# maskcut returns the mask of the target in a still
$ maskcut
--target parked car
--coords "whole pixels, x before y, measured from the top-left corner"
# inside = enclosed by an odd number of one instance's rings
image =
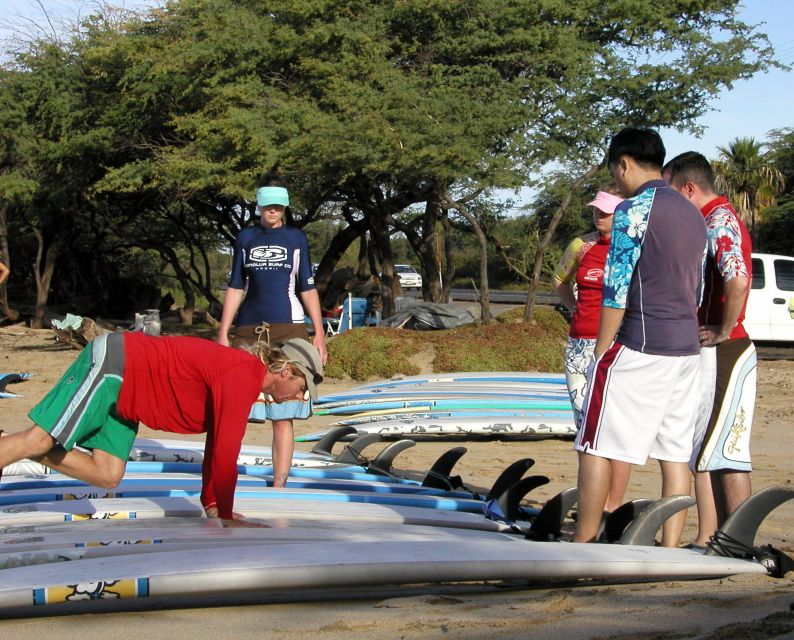
[[[406,289],[415,288],[422,288],[422,276],[410,265],[398,264],[394,266],[399,278],[401,287]]]
[[[752,253],[753,277],[746,310],[744,325],[751,339],[762,341],[794,341],[794,257],[768,254]]]

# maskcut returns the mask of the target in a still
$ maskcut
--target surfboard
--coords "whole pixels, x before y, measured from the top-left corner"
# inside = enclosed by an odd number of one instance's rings
[[[697,578],[744,574],[766,574],[766,569],[756,561],[710,556],[684,549],[528,542],[516,537],[494,534],[492,539],[469,539],[463,534],[456,541],[425,539],[406,544],[400,540],[312,543],[285,543],[224,545],[219,548],[165,551],[18,567],[0,571],[0,609],[8,611],[20,608],[114,600],[123,609],[124,599],[250,592],[281,594],[300,591],[302,599],[309,590],[325,595],[352,587],[501,580],[573,579],[586,578]]]
[[[202,462],[204,458],[204,441],[144,439],[137,438],[130,453],[130,460],[134,461],[169,462]],[[256,447],[243,445],[237,459],[238,464],[272,466],[272,450],[267,447]],[[330,467],[338,465],[333,456],[304,452],[294,451],[292,459],[291,467]]]
[[[273,520],[285,518],[345,522],[384,522],[392,525],[411,524],[497,531],[510,530],[507,525],[487,519],[481,514],[462,511],[431,509],[409,505],[319,500],[284,500],[270,497],[248,499],[235,504],[235,511],[246,518],[260,520],[268,524]],[[204,511],[197,497],[152,497],[148,498],[88,498],[76,500],[40,502],[0,507],[0,536],[44,524],[72,523],[90,520],[141,520],[158,521],[163,518],[204,518]]]
[[[560,373],[532,372],[456,372],[452,373],[436,373],[432,375],[402,376],[396,376],[392,378],[377,381],[355,387],[355,389],[376,388],[374,387],[418,384],[476,382],[486,381],[530,383],[548,383],[565,384],[565,375]]]
[[[573,416],[572,411],[568,410],[527,411],[515,410],[442,410],[434,410],[414,412],[409,411],[391,410],[384,412],[366,412],[343,418],[333,422],[333,426],[343,425],[352,426],[377,422],[430,419],[451,418],[456,417],[460,418],[477,417],[483,418],[490,417],[494,418],[507,417],[557,417],[564,418]]]
[[[551,417],[520,417],[516,416],[494,417],[455,417],[446,418],[406,419],[399,421],[378,422],[356,425],[358,433],[376,433],[386,437],[402,436],[419,437],[440,437],[527,438],[550,437],[573,437],[577,434],[573,418]],[[321,439],[327,432],[323,431],[296,437],[297,442],[308,442]]]
[[[355,400],[374,402],[382,398],[407,400],[412,399],[435,398],[480,397],[484,398],[495,397],[535,399],[555,399],[568,397],[567,390],[563,388],[551,390],[538,390],[517,388],[487,387],[468,385],[459,385],[452,388],[445,387],[429,386],[417,389],[413,388],[378,389],[340,393],[323,397],[314,405],[318,407],[326,407],[339,406],[344,403],[350,403]]]
[[[128,495],[135,496],[134,491],[144,491],[148,492],[172,490],[201,491],[202,479],[199,474],[177,473],[145,474],[127,473],[116,488],[108,489],[92,486],[78,480],[59,475],[37,476],[18,476],[6,479],[0,485],[0,505],[20,504],[38,500],[53,500],[76,499],[80,497],[110,497]],[[472,499],[472,493],[467,491],[449,491],[416,483],[412,484],[392,482],[386,477],[371,475],[369,480],[345,479],[288,479],[286,488],[290,490],[318,490],[399,494],[422,496],[440,496],[465,499]],[[236,482],[239,490],[254,488],[261,490],[268,488],[272,490],[273,476],[256,477],[241,475]],[[267,495],[275,496],[277,489]]]
[[[316,404],[317,409],[326,409],[339,407],[385,403],[400,401],[427,401],[442,400],[453,401],[461,399],[470,400],[504,402],[520,401],[549,402],[568,401],[568,393],[536,393],[508,392],[501,390],[494,390],[489,392],[485,391],[456,391],[444,392],[426,391],[404,394],[391,392],[384,394],[350,394],[348,398]]]
[[[26,373],[0,373],[0,397],[7,398],[19,397],[19,395],[6,390],[7,385],[24,381],[30,378],[32,374],[24,372]]]
[[[431,399],[398,401],[366,402],[352,401],[359,404],[351,404],[329,408],[319,408],[314,411],[315,415],[342,415],[382,409],[403,409],[426,410],[432,407],[451,409],[489,409],[494,408],[524,410],[566,410],[570,408],[570,403],[568,399],[551,400],[537,400],[505,399],[489,398],[461,399]]]

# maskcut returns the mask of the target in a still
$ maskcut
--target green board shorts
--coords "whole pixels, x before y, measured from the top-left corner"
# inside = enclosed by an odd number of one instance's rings
[[[99,449],[123,460],[127,461],[137,433],[138,423],[127,421],[117,415],[117,403],[123,379],[124,363],[124,334],[110,334],[97,338],[87,345],[53,388],[29,413],[31,420],[48,433],[68,452],[76,445],[90,450]]]

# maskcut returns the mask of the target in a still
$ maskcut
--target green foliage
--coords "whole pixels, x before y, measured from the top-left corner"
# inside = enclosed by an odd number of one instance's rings
[[[555,162],[575,170],[601,156],[607,135],[627,122],[694,130],[694,119],[709,108],[706,97],[773,64],[767,38],[736,18],[737,0],[693,0],[668,3],[510,0],[363,2],[356,0],[171,0],[136,19],[100,5],[65,42],[37,41],[0,70],[0,198],[9,203],[9,229],[42,230],[45,243],[62,246],[52,286],[59,296],[69,293],[60,280],[80,268],[82,289],[91,290],[114,257],[134,248],[156,251],[173,269],[183,292],[200,291],[210,300],[215,278],[206,255],[249,222],[253,193],[261,174],[276,168],[288,179],[299,226],[318,219],[323,206],[344,207],[365,224],[381,254],[389,247],[401,210],[426,201],[440,189],[462,187],[468,190],[522,186],[529,175]],[[484,224],[500,229],[499,213],[484,205],[478,212]],[[422,215],[405,222],[421,233]],[[397,246],[396,259],[416,264]],[[513,242],[520,257],[528,248]],[[323,247],[312,256],[319,263]]]
[[[720,157],[713,164],[718,189],[728,197],[739,215],[748,227],[754,241],[758,238],[757,225],[763,222],[764,210],[776,203],[776,197],[782,190],[785,183],[784,176],[762,152],[762,145],[751,138],[736,138],[726,147],[719,147]]]
[[[534,323],[520,322],[520,314],[514,321],[507,313],[501,322],[486,326],[475,324],[444,331],[417,332],[408,330],[365,328],[351,330],[328,340],[329,362],[325,372],[328,377],[364,380],[372,377],[387,378],[397,374],[414,375],[420,372],[416,363],[418,358],[432,359],[432,369],[436,372],[469,371],[562,371],[564,349],[568,326],[560,314],[550,309],[539,308]]]
[[[399,373],[412,376],[420,372],[417,366],[409,360],[415,354],[419,341],[415,332],[393,329],[360,328],[350,330],[328,340],[329,361],[325,370],[326,376],[340,378],[348,377],[357,380],[365,380],[372,377],[387,378]]]
[[[436,354],[433,364],[436,371],[561,371],[563,366],[563,353],[568,326],[556,327],[538,323],[500,323],[482,326],[471,325],[444,332],[434,332],[429,341],[434,345]]]

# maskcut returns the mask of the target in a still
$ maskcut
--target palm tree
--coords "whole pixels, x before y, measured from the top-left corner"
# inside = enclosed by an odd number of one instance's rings
[[[720,158],[713,163],[717,187],[731,202],[739,215],[748,226],[754,243],[757,239],[757,225],[762,222],[763,211],[776,203],[776,196],[782,191],[785,182],[783,174],[769,161],[761,151],[762,145],[751,138],[736,138],[726,147],[718,147]]]

